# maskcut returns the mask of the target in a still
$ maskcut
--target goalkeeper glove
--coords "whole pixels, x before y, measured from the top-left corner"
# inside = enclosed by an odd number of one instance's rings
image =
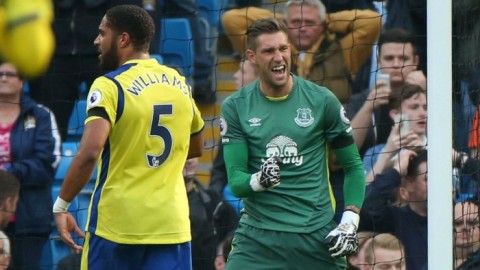
[[[263,191],[270,188],[280,185],[280,169],[279,165],[282,164],[281,158],[277,156],[272,156],[265,161],[261,166],[260,171],[256,173],[251,176],[250,185],[254,191],[258,192],[259,191]]]
[[[342,256],[355,254],[358,250],[359,243],[356,231],[358,227],[359,219],[359,215],[352,211],[347,210],[343,213],[341,221],[339,225],[333,230],[329,233],[325,239],[332,257],[338,257]]]

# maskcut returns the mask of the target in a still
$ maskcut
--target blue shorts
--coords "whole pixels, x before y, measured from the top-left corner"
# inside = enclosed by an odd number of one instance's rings
[[[81,268],[83,270],[96,270],[113,269],[117,270],[138,269],[150,270],[151,269],[174,270],[189,270],[192,268],[191,247],[191,242],[179,244],[121,244],[110,241],[91,233],[87,232],[83,249]]]

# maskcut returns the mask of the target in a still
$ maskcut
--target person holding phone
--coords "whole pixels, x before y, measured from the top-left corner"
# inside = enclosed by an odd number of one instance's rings
[[[386,143],[382,144],[378,144],[366,151],[363,160],[364,167],[367,177],[367,182],[373,181],[376,174],[382,173],[393,166],[399,152],[405,148],[416,151],[423,149],[427,146],[426,140],[427,112],[426,91],[418,85],[405,84],[402,88],[392,92],[389,99],[389,104],[390,108],[389,115],[394,122],[392,129]]]
[[[414,37],[404,29],[397,28],[388,30],[382,33],[378,41],[378,56],[377,60],[378,72],[372,87],[352,96],[345,107],[348,116],[351,121],[352,128],[354,129],[354,139],[362,157],[369,148],[380,143],[385,143],[390,134],[390,127],[392,123],[392,119],[389,114],[389,97],[394,89],[399,89],[406,84],[416,84],[426,90],[426,78],[422,72],[417,69],[419,60]]]

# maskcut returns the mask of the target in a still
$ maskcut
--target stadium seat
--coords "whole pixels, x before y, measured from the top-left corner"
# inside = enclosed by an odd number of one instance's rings
[[[87,103],[85,99],[81,99],[76,101],[72,112],[69,121],[68,129],[67,134],[67,140],[65,141],[79,141],[83,133],[84,127],[84,122],[86,118],[86,107]]]
[[[159,64],[164,64],[163,57],[161,55],[157,54],[150,54],[151,58],[153,58],[157,60]]]
[[[220,24],[220,18],[222,10],[221,7],[222,3],[220,1],[212,0],[197,0],[198,11],[198,15],[201,23],[200,28],[200,32],[205,40],[207,52],[215,57],[217,53],[217,49],[218,31]]]
[[[164,61],[165,65],[178,69],[184,76],[188,78],[191,83],[194,67],[193,65],[194,61],[194,47],[192,33],[188,19],[184,18],[166,18],[161,20],[160,41],[160,47],[159,51]]]
[[[62,156],[59,164],[56,171],[54,179],[54,186],[61,186],[64,179],[66,175],[72,161],[78,150],[79,145],[79,141],[68,141],[62,143]],[[90,180],[87,184],[82,191],[86,191],[91,192],[93,191],[96,178],[97,174],[97,167],[95,167]]]
[[[73,159],[73,158],[77,152],[79,142],[69,141],[62,143],[62,156],[55,175],[54,181],[54,185],[61,185],[65,177],[69,167]]]
[[[50,235],[50,238],[44,246],[41,261],[41,270],[56,270],[58,262],[64,257],[74,252],[65,244],[63,242],[59,237],[58,233],[56,232]]]
[[[86,99],[88,95],[88,90],[89,92],[88,86],[86,81],[82,81],[79,86],[79,93],[80,99]]]

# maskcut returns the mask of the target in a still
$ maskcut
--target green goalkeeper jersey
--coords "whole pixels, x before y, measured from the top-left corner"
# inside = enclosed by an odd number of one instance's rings
[[[328,158],[329,142],[338,137],[352,137],[352,129],[341,104],[331,91],[292,74],[294,81],[293,88],[288,97],[281,99],[266,98],[261,92],[258,80],[228,97],[222,104],[221,125],[222,142],[226,148],[232,144],[246,144],[248,151],[248,174],[257,173],[262,163],[270,156],[280,156],[284,163],[280,165],[281,185],[262,192],[252,192],[250,196],[244,198],[244,208],[242,212],[241,222],[258,228],[291,232],[311,232],[320,228],[331,222],[334,214],[334,200],[329,183]],[[229,176],[229,182],[236,181]],[[228,167],[229,162],[225,156]]]

